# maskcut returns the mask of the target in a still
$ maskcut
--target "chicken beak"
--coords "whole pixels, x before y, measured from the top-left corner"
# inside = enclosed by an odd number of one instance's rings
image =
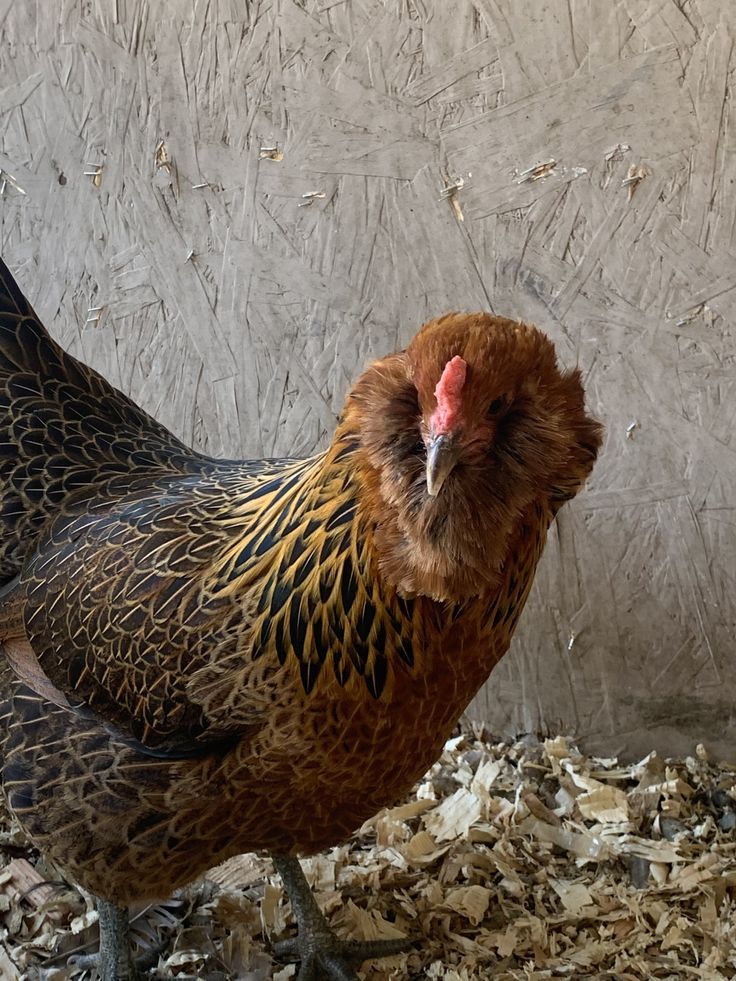
[[[459,454],[457,445],[450,435],[442,434],[435,437],[430,438],[427,444],[426,479],[428,496],[436,497],[444,483],[456,464]]]

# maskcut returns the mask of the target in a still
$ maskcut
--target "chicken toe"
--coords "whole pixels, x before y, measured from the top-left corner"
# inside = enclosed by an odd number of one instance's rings
[[[274,944],[274,952],[282,960],[302,962],[297,981],[320,981],[325,978],[331,981],[358,981],[355,969],[366,960],[392,956],[412,949],[414,941],[407,939],[398,939],[367,941],[342,941],[333,932],[319,909],[298,860],[294,857],[273,856],[274,864],[285,886],[298,926],[298,937]]]

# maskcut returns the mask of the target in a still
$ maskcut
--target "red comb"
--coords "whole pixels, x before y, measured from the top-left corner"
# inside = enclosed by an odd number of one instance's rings
[[[456,354],[446,365],[434,392],[437,402],[437,407],[430,419],[431,431],[436,435],[447,433],[456,427],[461,416],[462,404],[461,394],[466,379],[467,365],[463,358]]]

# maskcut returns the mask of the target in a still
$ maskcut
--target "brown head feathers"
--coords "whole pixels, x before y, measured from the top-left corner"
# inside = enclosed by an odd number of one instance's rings
[[[357,439],[363,480],[362,504],[372,523],[382,572],[403,593],[457,601],[491,590],[497,582],[516,525],[534,504],[556,511],[563,502],[576,494],[592,469],[601,441],[601,425],[586,415],[579,370],[559,370],[552,341],[536,327],[487,314],[452,314],[427,322],[404,351],[373,363],[349,392],[341,433]],[[444,437],[442,484],[433,496],[430,473],[437,436]]]

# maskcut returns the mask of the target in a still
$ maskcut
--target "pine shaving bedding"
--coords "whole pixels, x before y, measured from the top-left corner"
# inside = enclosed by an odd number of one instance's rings
[[[416,951],[363,966],[362,976],[369,980],[419,978],[467,981],[482,979],[610,978],[619,980],[701,978],[710,981],[736,977],[736,767],[711,762],[702,747],[685,759],[663,760],[653,752],[633,766],[581,754],[567,737],[496,744],[477,729],[449,740],[441,758],[407,800],[369,820],[349,843],[303,863],[319,903],[341,936],[359,939],[411,936],[419,940]],[[228,861],[171,901],[139,910],[133,927],[137,945],[152,964],[150,975],[223,981],[289,981],[297,969],[272,960],[269,942],[292,934],[294,926],[280,882],[267,858],[248,854]],[[92,977],[69,961],[70,955],[95,950],[97,927],[93,900],[64,882],[25,841],[19,828],[3,813],[0,836],[0,978],[57,981]]]

